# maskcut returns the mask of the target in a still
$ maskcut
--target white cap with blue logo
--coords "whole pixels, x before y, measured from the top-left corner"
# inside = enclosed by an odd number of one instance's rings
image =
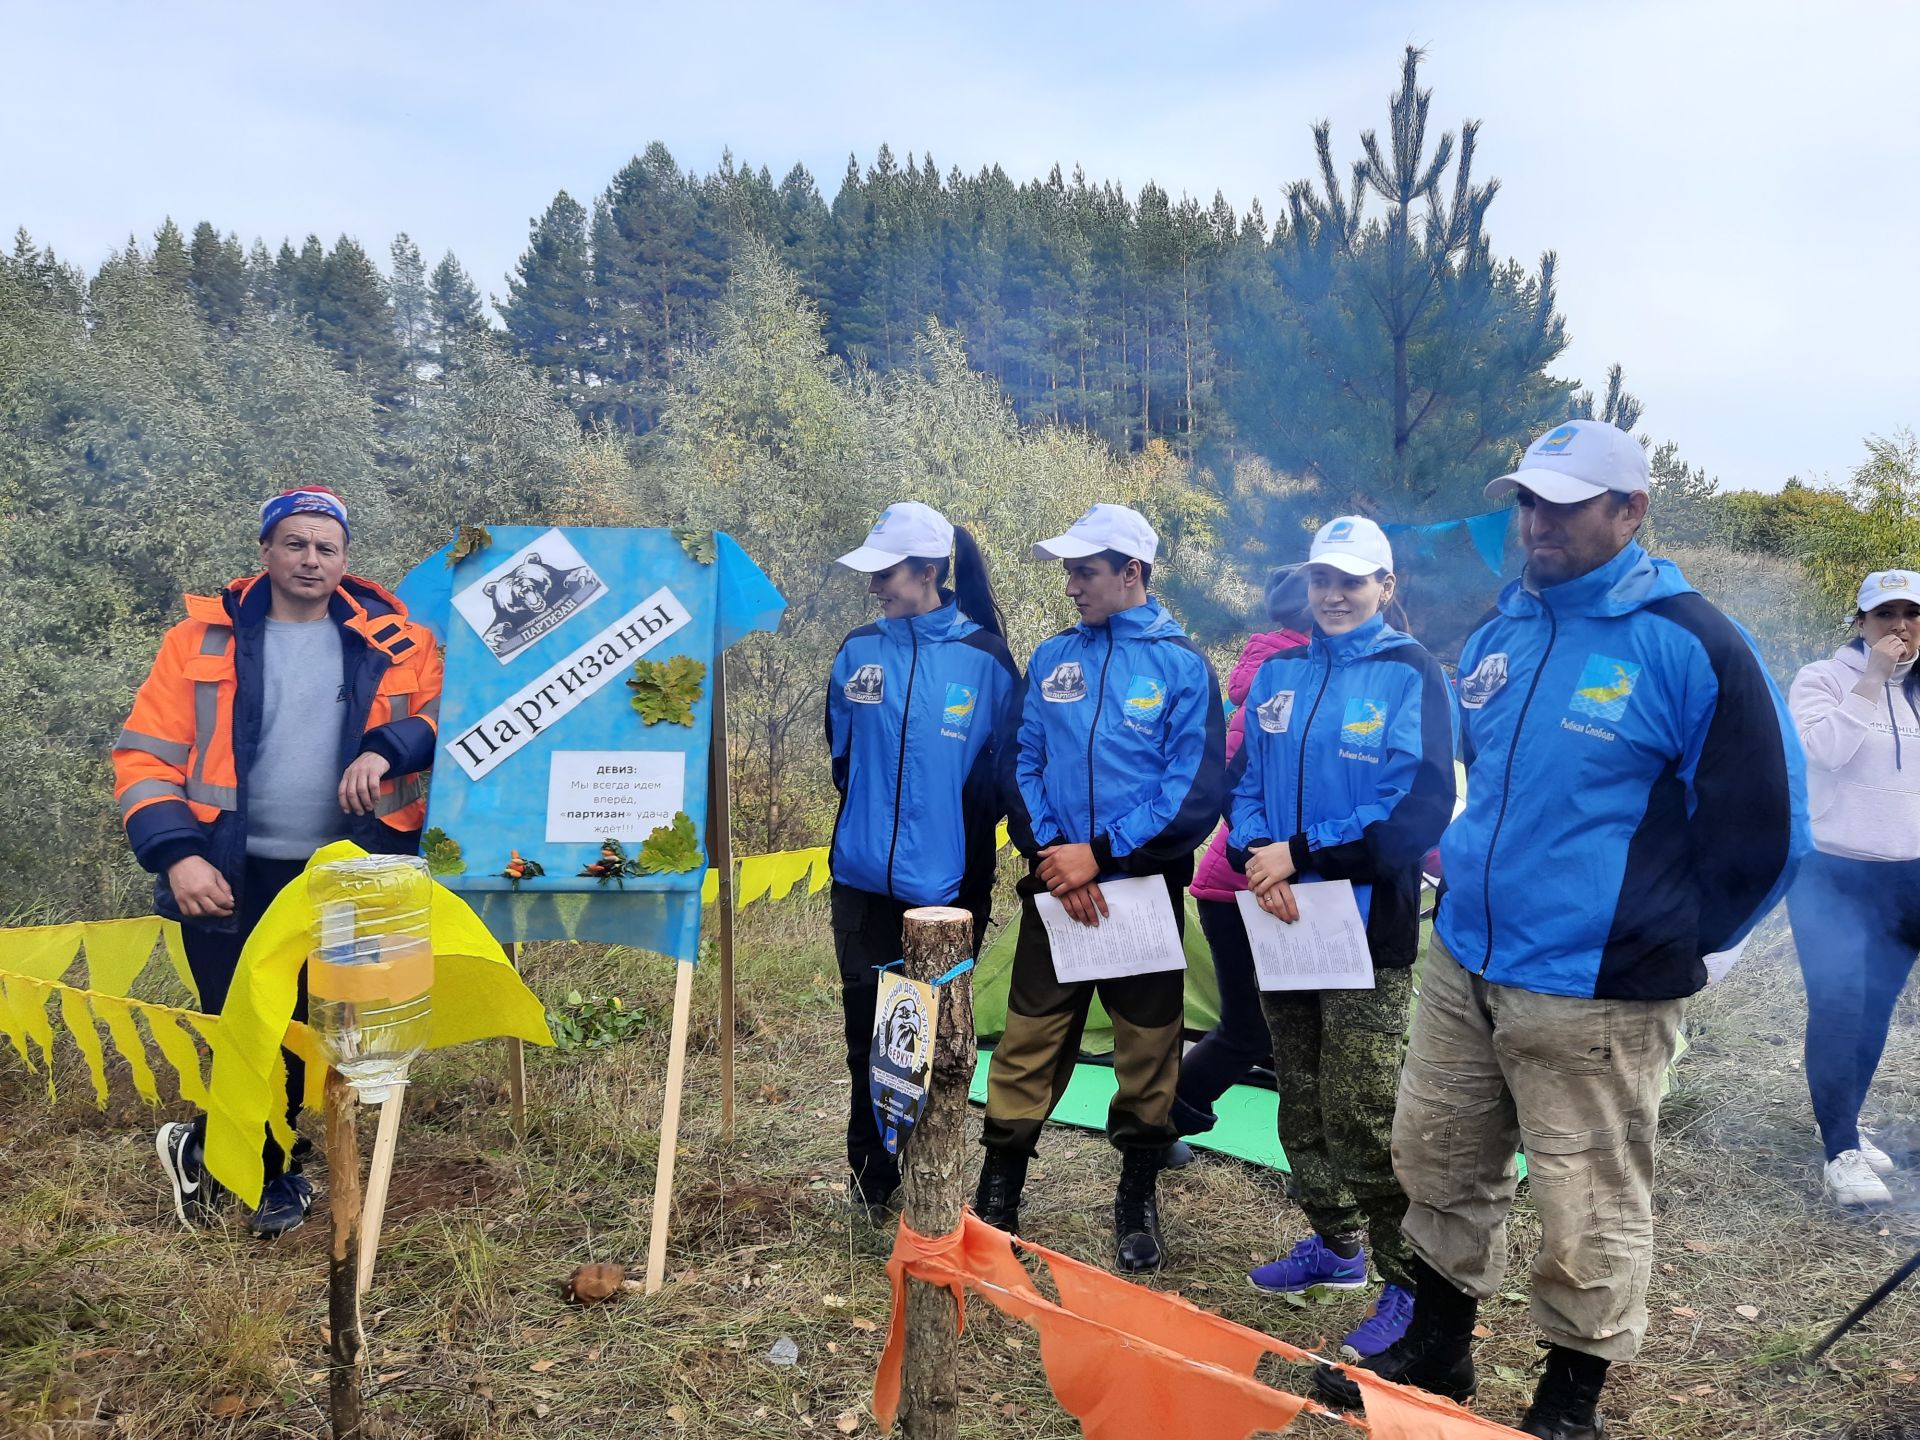
[[[1061,535],[1037,542],[1031,551],[1035,560],[1069,560],[1085,558],[1111,550],[1151,565],[1157,556],[1158,536],[1143,516],[1131,508],[1116,504],[1100,503],[1090,507]]]
[[[906,501],[889,505],[875,523],[862,546],[839,557],[837,563],[864,573],[874,573],[888,569],[909,558],[936,561],[949,558],[953,547],[954,528],[938,511],[921,502]]]
[[[1872,573],[1864,578],[1857,595],[1857,608],[1862,612],[1870,612],[1882,604],[1895,600],[1910,601],[1920,605],[1920,579],[1914,572],[1903,570],[1886,570]]]
[[[1393,571],[1393,559],[1390,543],[1379,525],[1363,516],[1342,516],[1330,521],[1317,532],[1310,550],[1309,563],[1327,565],[1353,576],[1371,576],[1380,571]]]
[[[1649,491],[1650,469],[1645,449],[1632,436],[1606,421],[1583,419],[1563,423],[1535,440],[1528,448],[1517,470],[1490,482],[1483,493],[1493,499],[1522,487],[1550,503],[1569,504],[1584,501],[1606,492],[1626,494]]]

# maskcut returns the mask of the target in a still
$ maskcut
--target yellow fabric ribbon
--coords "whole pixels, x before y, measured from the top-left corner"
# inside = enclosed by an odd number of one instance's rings
[[[315,915],[306,884],[298,880],[284,888],[258,923],[243,950],[214,1041],[213,1085],[209,1100],[205,1163],[212,1174],[249,1204],[257,1204],[263,1181],[260,1140],[274,1120],[285,1092],[281,1054],[297,996],[298,978],[310,948]],[[543,1045],[553,1044],[540,1000],[523,984],[499,945],[466,902],[436,881],[432,886],[430,933],[435,969],[429,1049],[437,1049],[478,1039],[508,1036]],[[339,842],[314,853],[307,867],[367,854],[351,842]],[[308,1066],[309,1093],[325,1062]]]

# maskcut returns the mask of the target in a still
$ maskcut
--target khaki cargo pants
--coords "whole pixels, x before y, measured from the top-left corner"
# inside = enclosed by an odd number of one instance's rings
[[[1506,1219],[1517,1185],[1514,1151],[1523,1146],[1543,1237],[1532,1267],[1531,1318],[1547,1341],[1611,1360],[1632,1359],[1647,1328],[1646,1296],[1651,1270],[1653,1152],[1662,1079],[1672,1059],[1682,1003],[1553,997],[1488,983],[1464,971],[1435,936],[1421,978],[1421,993],[1401,1079],[1393,1136],[1394,1167],[1410,1202],[1403,1230],[1415,1253],[1463,1292],[1484,1300],[1498,1292],[1507,1264]]]

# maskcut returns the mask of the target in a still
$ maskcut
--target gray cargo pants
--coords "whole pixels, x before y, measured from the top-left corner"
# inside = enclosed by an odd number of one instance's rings
[[[1465,972],[1435,936],[1431,946],[1400,1084],[1393,1137],[1393,1165],[1410,1203],[1403,1230],[1415,1254],[1462,1291],[1483,1300],[1498,1292],[1507,1264],[1506,1218],[1516,1190],[1515,1149],[1523,1146],[1543,1240],[1532,1267],[1530,1318],[1549,1342],[1612,1360],[1632,1359],[1647,1329],[1646,1295],[1651,1271],[1653,1153],[1662,1078],[1673,1057],[1682,1002],[1561,998],[1493,984]]]

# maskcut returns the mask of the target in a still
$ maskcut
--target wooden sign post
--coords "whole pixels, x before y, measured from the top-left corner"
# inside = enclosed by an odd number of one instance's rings
[[[935,1044],[925,1106],[905,1146],[902,1165],[903,1223],[922,1236],[945,1236],[960,1226],[965,1186],[967,1096],[976,1059],[970,970],[939,986]],[[911,1440],[953,1440],[957,1434],[959,1312],[952,1293],[912,1278],[907,1284],[902,1395],[904,1434]],[[932,983],[973,954],[973,914],[955,907],[927,907],[907,911],[902,922],[905,971],[908,978]]]

